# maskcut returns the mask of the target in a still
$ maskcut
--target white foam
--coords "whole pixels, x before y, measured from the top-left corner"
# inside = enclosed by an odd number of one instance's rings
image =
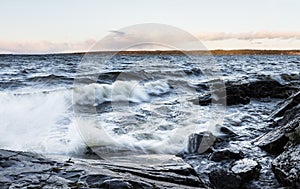
[[[76,126],[69,109],[71,95],[70,91],[60,91],[46,94],[42,93],[38,93],[23,95],[16,95],[8,93],[0,93],[0,121],[1,119],[0,128],[0,148],[25,151],[32,151],[42,153],[55,153],[59,154],[76,153],[81,150],[84,145],[76,129]]]
[[[117,102],[121,101],[136,102],[136,103],[149,101],[150,99],[149,95],[153,94],[158,95],[168,92],[170,90],[169,86],[166,82],[160,81],[155,81],[146,83],[143,85],[136,81],[115,81],[112,85],[104,84],[99,84],[95,83],[91,84],[81,87],[76,87],[74,90],[74,103],[81,105],[92,105],[96,106],[105,102]]]

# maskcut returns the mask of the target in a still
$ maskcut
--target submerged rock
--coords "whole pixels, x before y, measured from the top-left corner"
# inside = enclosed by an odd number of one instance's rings
[[[209,156],[209,160],[217,162],[224,160],[233,159],[242,159],[244,156],[243,152],[237,150],[227,149],[221,149],[223,150],[219,150],[214,152]]]
[[[275,175],[277,179],[282,185],[286,186],[290,186],[294,188],[300,188],[300,145],[295,145],[297,146],[291,147],[289,148],[275,159],[272,163],[272,168]]]
[[[211,132],[207,131],[206,132],[202,132],[198,134],[195,133],[189,136],[188,143],[188,152],[191,153],[196,153],[200,154],[206,152],[214,143],[216,139],[216,138]]]
[[[246,159],[239,160],[233,163],[232,168],[231,166],[231,171],[236,174],[240,176],[244,181],[248,181],[258,177],[261,167],[258,162],[250,159],[244,158]]]
[[[200,188],[206,186],[198,176],[194,170],[180,158],[170,155],[138,155],[127,157],[116,158],[108,160],[83,159],[73,158],[70,161],[69,157],[61,156],[54,156],[44,157],[37,154],[22,152],[16,152],[0,149],[0,184],[1,188],[115,188],[120,189],[142,188],[146,189],[171,188]]]

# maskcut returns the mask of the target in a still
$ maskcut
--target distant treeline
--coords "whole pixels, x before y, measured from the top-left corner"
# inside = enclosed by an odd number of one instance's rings
[[[300,50],[252,50],[245,49],[241,50],[202,50],[184,51],[172,50],[168,50],[142,51],[119,51],[121,52],[108,51],[88,52],[88,54],[108,54],[106,53],[112,54],[133,55],[156,55],[154,54],[163,55],[178,55],[182,54],[201,55],[300,55]]]
[[[243,49],[239,50],[194,50],[190,51],[168,50],[149,50],[127,51],[103,51],[85,52],[63,53],[55,53],[51,55],[77,54],[79,55],[90,54],[108,54],[115,55],[113,54],[128,55],[180,55],[184,54],[195,55],[300,55],[300,50],[256,50],[246,49]],[[0,56],[13,55],[27,55],[25,54],[0,54]],[[29,55],[38,55],[40,54],[26,54]],[[40,55],[45,55],[46,54],[42,54]]]

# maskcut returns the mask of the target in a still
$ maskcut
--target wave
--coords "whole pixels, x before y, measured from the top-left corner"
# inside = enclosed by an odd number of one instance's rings
[[[125,149],[131,151],[139,151],[143,153],[177,153],[185,148],[188,136],[195,131],[207,130],[210,124],[205,122],[199,124],[199,115],[201,115],[201,121],[209,119],[209,114],[204,110],[200,110],[201,106],[195,106],[190,103],[180,103],[177,95],[171,95],[173,88],[171,88],[167,81],[161,80],[143,82],[133,81],[117,81],[111,84],[101,84],[95,83],[87,85],[78,86],[74,88],[64,89],[49,91],[33,91],[29,93],[22,93],[16,94],[12,92],[5,92],[0,93],[0,118],[1,122],[0,127],[1,132],[0,143],[0,148],[55,154],[74,154],[79,155],[83,154],[87,146],[95,146],[106,147],[112,149]],[[111,111],[92,113],[80,112],[74,111],[74,105],[78,104],[88,108],[91,106],[105,106],[105,102],[134,102],[135,106],[119,106]]]
[[[170,89],[169,85],[163,81],[158,81],[148,82],[144,84],[141,84],[137,81],[131,80],[133,81],[117,81],[110,85],[108,84],[101,84],[95,83],[91,84],[81,87],[76,87],[74,90],[74,103],[81,105],[92,105],[96,106],[105,102],[123,102],[125,101],[138,103],[141,102],[146,102],[150,100],[150,95],[160,95],[168,92]]]
[[[1,132],[0,143],[0,148],[25,151],[30,151],[42,153],[67,154],[72,153],[80,153],[80,151],[84,150],[84,145],[76,128],[76,123],[70,111],[71,101],[71,92],[66,90],[64,91],[58,91],[47,93],[41,93],[21,94],[17,95],[13,93],[0,93],[0,118],[1,122],[0,127]]]
[[[53,80],[68,81],[72,81],[75,79],[73,78],[72,78],[64,76],[52,74],[48,74],[50,75],[39,75],[30,77],[25,80],[30,81],[48,81]]]

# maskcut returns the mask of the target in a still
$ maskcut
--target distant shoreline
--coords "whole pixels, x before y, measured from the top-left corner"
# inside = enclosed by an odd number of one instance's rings
[[[66,55],[77,54],[81,55],[88,54],[111,54],[132,55],[180,55],[184,54],[193,55],[300,55],[300,50],[257,50],[245,49],[229,50],[225,50],[219,49],[221,50],[192,50],[188,51],[170,50],[149,50],[127,51],[105,51],[83,52],[79,52],[63,53],[59,53],[37,54],[0,54],[1,55]]]

